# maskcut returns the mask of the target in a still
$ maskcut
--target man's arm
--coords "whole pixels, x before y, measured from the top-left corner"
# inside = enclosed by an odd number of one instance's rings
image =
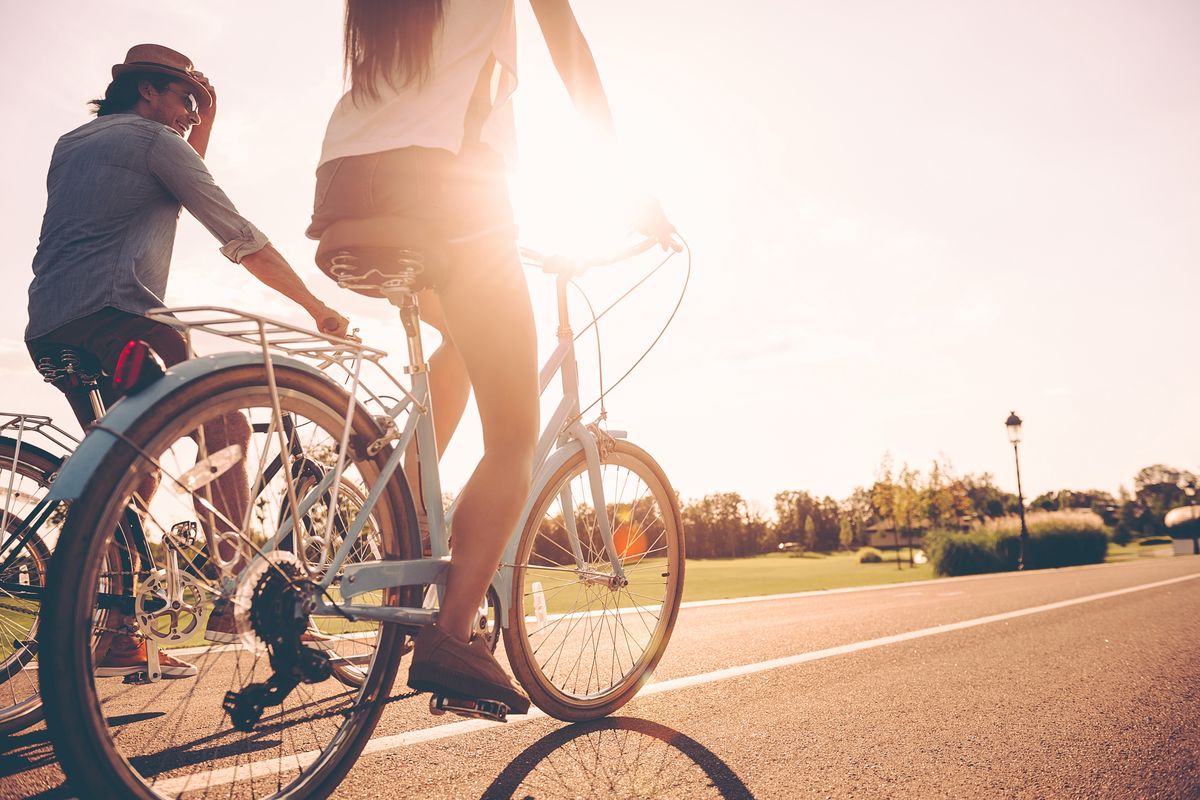
[[[304,308],[314,320],[319,331],[339,336],[346,336],[349,320],[325,304],[309,291],[307,287],[280,253],[268,243],[264,248],[242,258],[241,263],[252,275],[264,284],[292,300]]]
[[[187,141],[201,158],[205,157],[217,109],[217,98],[215,90],[210,81],[200,72],[196,71],[191,74],[196,80],[207,88],[212,98],[211,106],[197,113],[201,121],[191,129]]]
[[[240,215],[227,196],[214,182],[206,166],[189,144],[164,128],[148,150],[148,163],[152,172],[184,207],[222,243],[221,251],[229,260],[245,266],[249,272],[266,285],[302,306],[313,318],[319,330],[338,335],[345,335],[348,320],[325,305],[313,295],[288,263],[269,242],[265,234]]]

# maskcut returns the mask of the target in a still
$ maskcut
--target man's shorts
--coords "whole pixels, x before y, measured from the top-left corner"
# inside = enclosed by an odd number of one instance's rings
[[[168,367],[188,359],[186,343],[182,335],[172,327],[141,316],[109,307],[72,321],[43,336],[25,342],[35,366],[42,357],[56,358],[63,347],[69,347],[94,356],[100,363],[104,371],[97,383],[106,406],[112,405],[118,398],[110,380],[121,351],[130,340],[144,340],[151,346]],[[95,419],[86,389],[56,385],[65,394],[81,426],[85,428]]]

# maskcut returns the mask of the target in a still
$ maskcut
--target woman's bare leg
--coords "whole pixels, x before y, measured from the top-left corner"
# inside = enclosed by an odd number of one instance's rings
[[[454,546],[445,597],[439,615],[439,627],[462,642],[470,639],[478,609],[529,491],[539,415],[536,339],[530,299],[519,259],[512,243],[493,243],[487,248],[476,246],[458,262],[472,266],[440,294],[446,321],[474,388],[483,430],[484,454],[461,493],[453,521]]]

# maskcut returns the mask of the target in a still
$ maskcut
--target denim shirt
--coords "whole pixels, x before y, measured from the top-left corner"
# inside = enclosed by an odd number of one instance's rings
[[[30,283],[26,340],[40,337],[71,321],[109,306],[138,315],[163,304],[177,224],[182,205],[221,242],[221,252],[235,264],[269,244],[264,234],[242,217],[213,179],[202,159],[180,135],[166,126],[130,113],[106,115],[61,136],[54,149],[47,179],[48,198]]]

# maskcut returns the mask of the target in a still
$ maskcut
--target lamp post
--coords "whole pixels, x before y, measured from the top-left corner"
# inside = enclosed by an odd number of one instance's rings
[[[1025,566],[1025,555],[1028,545],[1028,532],[1026,524],[1023,496],[1021,484],[1018,447],[1020,440],[1022,421],[1013,411],[1005,422],[1009,440],[1013,444],[1018,488],[1019,514],[1021,527],[1020,534],[1020,544],[1018,558],[1018,570],[1023,570]]]

